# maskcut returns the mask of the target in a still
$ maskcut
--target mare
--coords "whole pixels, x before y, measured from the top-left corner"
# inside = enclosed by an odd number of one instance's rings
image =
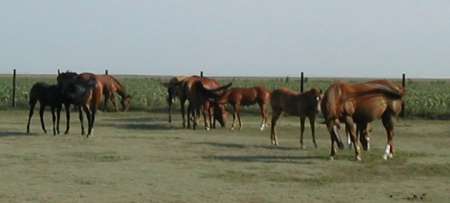
[[[205,129],[208,130],[210,129],[212,122],[212,110],[213,106],[211,103],[215,96],[217,98],[217,92],[224,90],[230,87],[232,84],[230,83],[224,86],[220,86],[219,82],[215,80],[204,77],[193,76],[184,80],[182,92],[185,94],[187,99],[189,103],[187,114],[188,120],[188,129],[190,126],[191,114],[193,118],[193,129],[195,130],[197,126],[198,118],[201,112],[202,112],[204,120]],[[226,125],[219,117],[219,121],[222,126]]]
[[[360,153],[360,149],[357,143],[356,128],[367,129],[367,124],[376,119],[381,119],[387,134],[387,143],[385,153],[383,156],[384,159],[392,158],[394,151],[393,139],[394,135],[394,128],[393,117],[398,116],[402,109],[401,105],[405,90],[400,86],[390,81],[384,80],[378,80],[365,83],[353,84],[339,81],[332,84],[326,91],[321,105],[322,111],[330,136],[331,142],[330,159],[334,159],[336,152],[334,143],[337,143],[339,148],[344,148],[338,132],[340,122],[344,123],[350,134],[351,141],[354,143],[355,157],[356,160],[361,160]],[[367,137],[364,133],[361,137]]]
[[[118,108],[116,103],[115,94],[116,93],[121,97],[121,101],[122,111],[129,111],[131,96],[126,92],[126,88],[114,77],[110,75],[97,75],[96,78],[102,85],[103,86],[103,90],[104,100],[103,109],[106,109],[107,105],[108,100],[109,102],[110,100],[114,107],[114,111],[118,111]]]
[[[31,133],[30,132],[30,124],[32,116],[33,116],[34,108],[38,101],[40,105],[40,109],[39,111],[40,115],[40,119],[42,130],[47,133],[45,126],[43,115],[44,115],[44,111],[46,106],[50,106],[52,114],[53,130],[53,135],[59,134],[59,123],[60,113],[62,105],[62,100],[61,95],[59,89],[57,85],[51,85],[41,82],[39,82],[34,84],[30,90],[29,95],[29,113],[27,127],[27,134]],[[57,112],[57,118],[55,118],[55,109]],[[55,129],[55,119],[58,122]]]
[[[304,127],[306,118],[308,118],[310,122],[313,141],[315,147],[317,148],[317,145],[315,137],[315,119],[318,112],[320,112],[320,103],[322,96],[322,90],[315,88],[313,88],[306,92],[302,93],[295,92],[286,88],[281,88],[273,91],[271,98],[272,115],[271,126],[271,143],[274,145],[278,145],[278,139],[275,130],[276,125],[278,120],[283,112],[287,113],[288,115],[299,116],[300,118],[301,131],[300,136],[300,147],[303,148],[303,141]]]
[[[79,74],[72,72],[68,72],[62,73],[58,73],[57,81],[63,98],[63,102],[66,110],[66,129],[65,134],[67,134],[69,130],[70,126],[70,104],[77,106],[79,113],[79,117],[81,124],[81,134],[84,135],[85,133],[83,121],[82,109],[85,113],[88,121],[88,129],[87,138],[92,132],[94,127],[96,112],[99,105],[100,105],[101,97],[103,93],[103,87],[101,83],[96,80],[96,76],[91,73],[83,73]]]

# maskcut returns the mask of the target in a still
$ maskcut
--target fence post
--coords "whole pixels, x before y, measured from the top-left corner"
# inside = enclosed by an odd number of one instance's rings
[[[304,74],[305,73],[301,72],[300,79],[300,92],[303,93],[304,91]]]
[[[200,77],[203,78],[203,71],[200,72]]]
[[[108,69],[105,69],[105,75],[108,75]]]
[[[402,86],[405,91],[406,88],[406,73],[402,73]],[[399,116],[404,117],[405,117],[405,102],[403,99],[402,102],[401,107],[402,105],[401,115]]]
[[[12,88],[12,107],[16,107],[16,98],[15,100],[16,92],[16,69],[13,69],[13,73]]]

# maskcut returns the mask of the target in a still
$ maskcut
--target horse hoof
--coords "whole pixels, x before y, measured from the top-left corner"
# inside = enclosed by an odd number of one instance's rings
[[[384,154],[383,157],[384,160],[387,160],[388,159],[388,155],[386,154]]]
[[[334,156],[330,156],[329,159],[331,161],[335,160],[335,157]]]
[[[356,156],[355,159],[355,161],[362,161],[361,157],[360,156]]]

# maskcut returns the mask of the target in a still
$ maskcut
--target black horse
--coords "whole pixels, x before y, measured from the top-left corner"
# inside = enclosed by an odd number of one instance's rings
[[[70,125],[70,105],[75,105],[79,112],[79,117],[81,124],[81,132],[83,136],[85,133],[83,121],[82,108],[85,112],[88,120],[88,132],[87,136],[89,136],[91,133],[95,119],[96,108],[98,101],[96,95],[100,94],[96,90],[97,84],[97,80],[95,79],[95,75],[86,73],[80,74],[73,72],[66,72],[62,73],[58,72],[57,82],[60,92],[66,111],[66,129],[65,134],[69,133]]]
[[[44,111],[46,106],[50,106],[52,111],[53,131],[53,135],[59,134],[59,127],[60,113],[62,105],[62,100],[59,88],[57,85],[50,85],[42,82],[38,82],[33,85],[30,91],[29,96],[29,104],[30,108],[27,126],[27,134],[31,133],[30,132],[30,125],[31,119],[33,115],[35,105],[39,100],[40,106],[40,118],[42,130],[47,133],[45,126],[43,115],[44,115]],[[56,130],[55,127],[55,119],[57,121]],[[57,111],[56,118],[55,117],[55,110]]]

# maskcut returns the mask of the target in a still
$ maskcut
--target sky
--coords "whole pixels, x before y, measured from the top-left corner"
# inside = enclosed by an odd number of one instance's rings
[[[366,77],[399,78],[404,71],[409,77],[450,78],[450,0],[379,0],[375,1],[345,0],[324,1],[316,0],[305,1],[301,0],[151,0],[144,1],[130,0],[79,0],[75,1],[61,0],[41,0],[37,1],[23,0],[0,0],[0,73],[9,73],[13,67],[20,73],[55,73],[57,69],[85,72],[103,73],[105,67],[112,74],[172,75],[195,74],[204,70],[205,75],[228,76],[297,76],[303,71],[309,77]]]

